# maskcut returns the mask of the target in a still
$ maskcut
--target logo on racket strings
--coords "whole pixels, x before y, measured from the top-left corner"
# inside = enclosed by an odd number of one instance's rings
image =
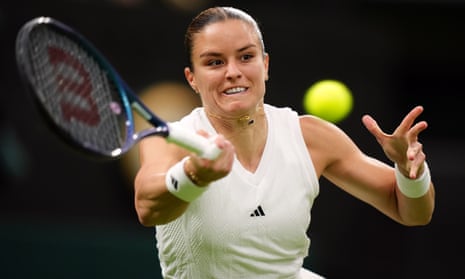
[[[98,112],[98,108],[91,94],[93,88],[89,72],[85,68],[80,61],[60,48],[53,46],[48,46],[48,52],[49,62],[54,66],[55,72],[55,78],[58,85],[58,90],[62,95],[59,103],[62,113],[63,120],[70,122],[73,118],[90,126],[97,126],[100,122],[100,117]]]

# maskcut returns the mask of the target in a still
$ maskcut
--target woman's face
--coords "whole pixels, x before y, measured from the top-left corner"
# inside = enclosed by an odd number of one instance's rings
[[[262,105],[265,92],[265,83],[268,78],[268,55],[264,55],[260,40],[256,31],[251,25],[241,20],[231,19],[207,25],[201,32],[196,34],[193,41],[192,61],[194,73],[189,68],[185,68],[185,75],[192,88],[200,94],[205,108],[210,113],[232,118],[243,115],[256,110],[257,105]]]

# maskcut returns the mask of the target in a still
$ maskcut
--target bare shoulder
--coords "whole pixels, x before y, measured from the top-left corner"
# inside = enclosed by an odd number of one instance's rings
[[[339,127],[332,123],[311,115],[303,115],[299,117],[302,132],[305,140],[307,144],[315,145],[324,143],[325,147],[330,142],[336,143],[340,141],[350,140],[345,132],[340,129]]]
[[[303,137],[310,155],[319,174],[321,174],[327,167],[335,162],[340,160],[351,153],[358,150],[357,147],[344,131],[334,124],[323,120],[317,117],[310,115],[301,115],[299,119]]]

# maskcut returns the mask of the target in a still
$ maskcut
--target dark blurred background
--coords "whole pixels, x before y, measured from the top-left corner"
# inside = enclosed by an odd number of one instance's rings
[[[261,25],[271,64],[266,101],[277,106],[289,106],[303,113],[301,102],[305,89],[320,79],[331,78],[343,81],[352,90],[355,100],[354,109],[348,118],[338,124],[352,137],[365,152],[385,161],[385,157],[374,139],[361,124],[360,117],[365,113],[371,113],[387,132],[391,132],[414,105],[423,104],[426,110],[420,118],[427,120],[430,126],[421,137],[436,186],[437,206],[432,222],[429,226],[409,228],[401,226],[323,180],[318,198],[312,212],[312,222],[309,233],[313,242],[305,266],[330,278],[456,278],[463,270],[465,243],[465,210],[463,181],[465,177],[465,125],[463,121],[464,106],[459,99],[464,95],[465,65],[465,1],[432,0],[274,1],[71,0],[5,1],[0,2],[0,104],[1,122],[0,137],[1,173],[0,200],[0,278],[160,278],[153,228],[145,228],[138,223],[133,204],[132,176],[123,161],[97,162],[73,153],[49,132],[37,114],[17,75],[14,54],[15,36],[22,24],[36,16],[51,16],[72,26],[89,38],[110,60],[130,85],[138,92],[151,85],[160,82],[184,83],[183,70],[184,65],[183,38],[185,28],[196,13],[207,6],[232,5],[249,11]]]

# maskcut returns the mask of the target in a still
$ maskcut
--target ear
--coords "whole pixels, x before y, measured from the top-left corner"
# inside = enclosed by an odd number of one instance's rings
[[[264,62],[265,76],[265,81],[268,81],[269,77],[269,55],[268,53],[264,53],[264,60],[263,58]]]
[[[184,70],[184,74],[187,81],[193,90],[197,93],[198,93],[198,89],[196,84],[194,75],[193,73],[189,67],[185,67]]]

